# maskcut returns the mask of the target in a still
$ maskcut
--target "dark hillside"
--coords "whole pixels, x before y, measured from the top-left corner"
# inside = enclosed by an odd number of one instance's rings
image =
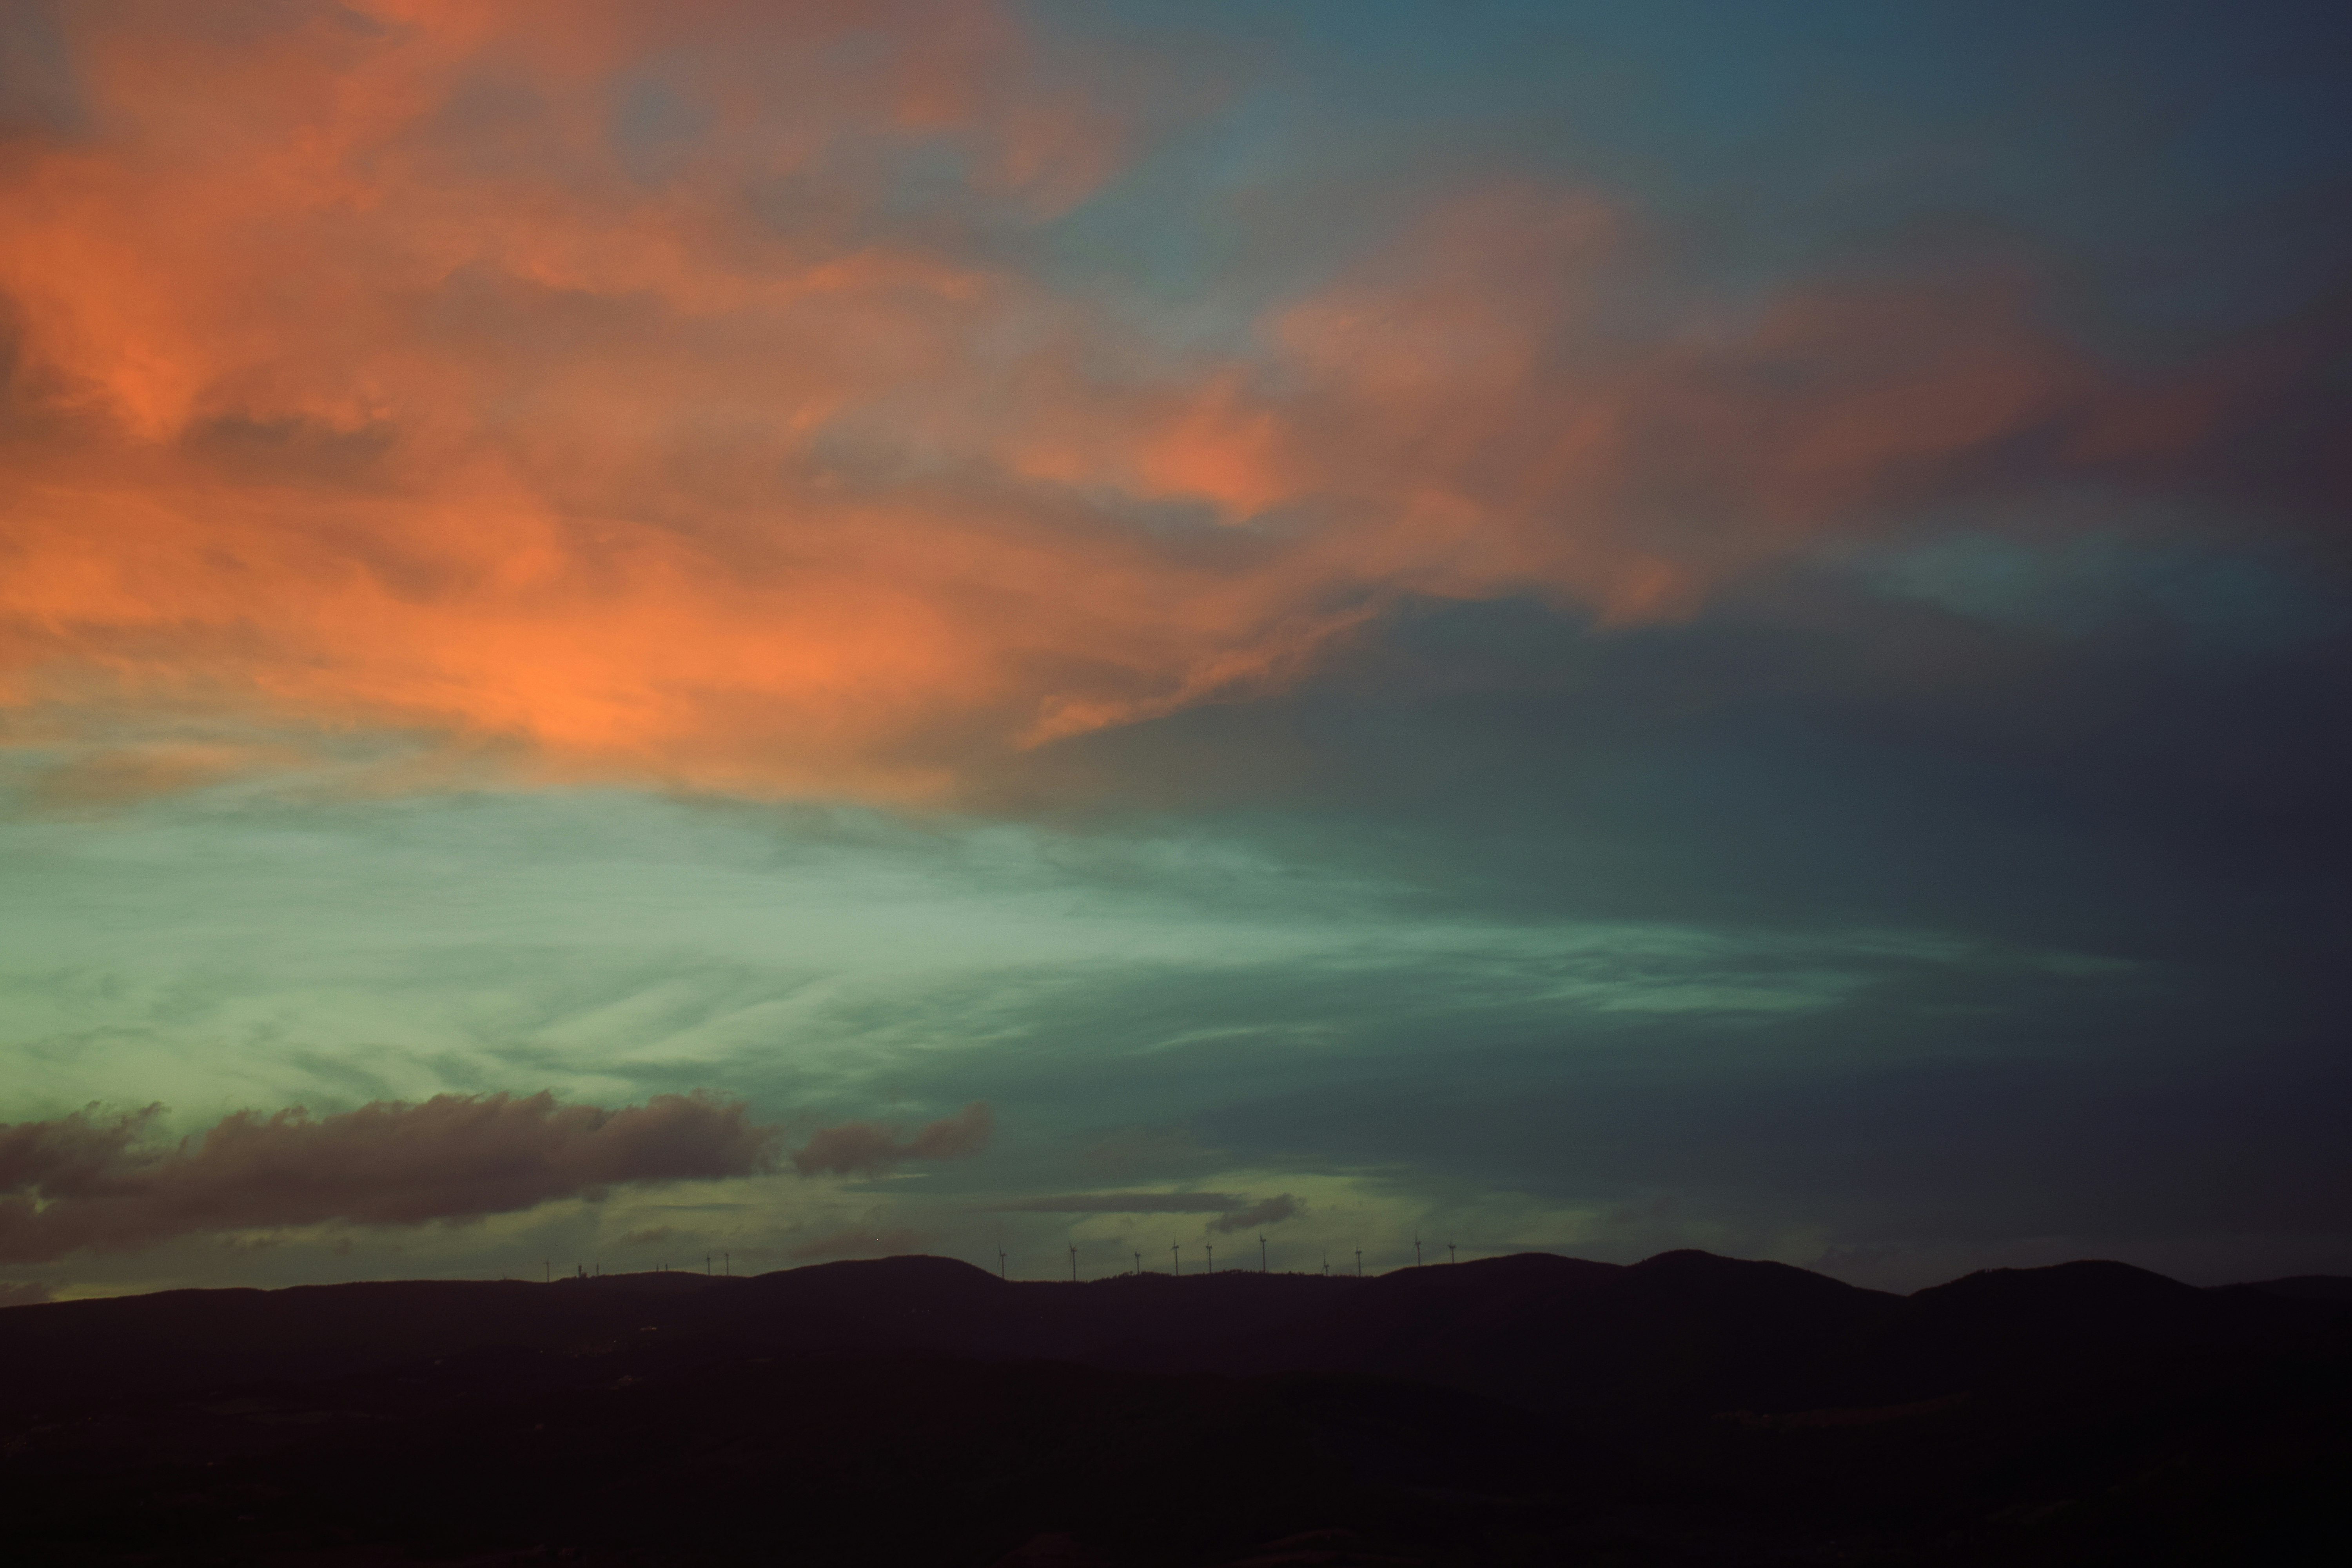
[[[2221,1288],[2230,1291],[2251,1291],[2289,1299],[2333,1303],[2352,1306],[2352,1277],[2332,1276],[2300,1276]]]
[[[1392,1274],[1235,1354],[1236,1362],[1259,1370],[1297,1366],[1412,1377],[1478,1391],[1549,1411],[1637,1408],[1645,1415],[1732,1408],[1780,1409],[1864,1401],[1879,1394],[1885,1351],[1906,1310],[1901,1299],[1857,1289],[1781,1264],[1738,1261],[1683,1250],[1623,1268],[1536,1254]]]
[[[1906,1299],[1857,1289],[1800,1269],[1682,1251],[1627,1268],[1535,1255],[1350,1279],[1247,1273],[1012,1284],[955,1261],[912,1257],[731,1279],[663,1274],[557,1283],[400,1282],[286,1290],[186,1292],[0,1310],[0,1500],[22,1560],[50,1563],[528,1562],[538,1548],[609,1563],[771,1563],[787,1526],[795,1560],[914,1564],[1543,1563],[2333,1563],[2352,1542],[2335,1497],[2352,1459],[2352,1308],[2247,1289],[2204,1292],[2113,1263],[1981,1274]]]
[[[1005,1281],[956,1260],[917,1257],[820,1265],[741,1279],[668,1272],[560,1280],[551,1285],[508,1281],[399,1281],[258,1290],[193,1290],[17,1308],[0,1313],[0,1361],[12,1373],[0,1387],[0,1411],[34,1411],[56,1398],[174,1393],[257,1378],[324,1378],[485,1348],[581,1353],[647,1334],[709,1354],[804,1350],[920,1350],[986,1359],[1015,1357],[1163,1366],[1214,1363],[1203,1347],[1238,1335],[1261,1334],[1376,1281],[1235,1273],[1179,1279],[1155,1274],[1071,1284]]]

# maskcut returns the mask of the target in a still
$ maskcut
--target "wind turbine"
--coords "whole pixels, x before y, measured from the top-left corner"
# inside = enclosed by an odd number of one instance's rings
[[[1000,1279],[1009,1279],[1006,1269],[1006,1254],[1000,1247],[998,1253],[1000,1263]]]
[[[1171,1244],[1171,1275],[1181,1278],[1181,1258],[1178,1244]]]
[[[1135,1271],[1136,1277],[1140,1278],[1140,1253],[1139,1249],[1133,1253],[1135,1263]]]
[[[1070,1244],[1068,1247],[1071,1262],[1071,1277],[1074,1283],[1077,1282],[1077,1249],[1074,1244]]]
[[[1266,1260],[1266,1241],[1262,1233],[1259,1238],[1261,1246],[1261,1273],[1267,1272]]]
[[[1206,1244],[1207,1265],[1206,1272],[1212,1275],[1213,1274],[1213,1243]]]
[[[1455,1244],[1450,1241],[1446,1244],[1449,1251],[1449,1263],[1458,1262],[1458,1258],[1455,1257]]]
[[[1414,1243],[1416,1262],[1414,1267],[1418,1268],[1422,1266],[1422,1242],[1416,1234]]]
[[[1360,1247],[1354,1249],[1357,1264],[1358,1276],[1360,1279],[1362,1276],[1361,1259],[1362,1254]]]

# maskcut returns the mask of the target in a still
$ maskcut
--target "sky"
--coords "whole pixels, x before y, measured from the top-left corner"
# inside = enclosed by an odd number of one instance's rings
[[[1839,4],[1140,0],[0,0],[0,1299],[26,1300],[182,1287],[804,1263],[921,1250],[1034,1278],[1243,1262],[1312,1271],[1540,1249],[1620,1261],[1693,1246],[1907,1290],[1979,1268],[2114,1257],[2203,1283],[2352,1269],[2352,25],[2322,4]]]

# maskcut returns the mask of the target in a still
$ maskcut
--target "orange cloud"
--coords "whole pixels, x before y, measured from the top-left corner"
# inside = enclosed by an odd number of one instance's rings
[[[274,10],[268,25],[152,0],[62,12],[90,111],[87,137],[0,142],[0,275],[18,351],[0,428],[0,701],[65,702],[97,679],[134,707],[231,702],[324,726],[395,725],[512,744],[545,766],[762,793],[943,794],[974,753],[1117,724],[1289,677],[1397,595],[1539,593],[1623,622],[1682,614],[1723,577],[1917,492],[2081,402],[2090,379],[1998,289],[1800,293],[1735,321],[1631,331],[1617,312],[1637,261],[1626,216],[1594,197],[1507,184],[1459,201],[1328,289],[1271,315],[1255,353],[1178,362],[982,254],[977,226],[1039,222],[1110,179],[1131,137],[1117,62],[1048,66],[1011,13],[988,4],[387,0]]]

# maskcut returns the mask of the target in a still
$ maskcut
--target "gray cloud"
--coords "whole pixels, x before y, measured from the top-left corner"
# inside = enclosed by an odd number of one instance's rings
[[[0,1125],[0,1194],[41,1188],[65,1196],[91,1189],[124,1159],[126,1152],[161,1111],[160,1105],[109,1115],[95,1103],[84,1110],[52,1121]]]
[[[417,1105],[387,1100],[320,1119],[298,1107],[266,1116],[243,1111],[174,1146],[142,1142],[157,1108],[110,1117],[95,1107],[56,1121],[0,1127],[0,1262],[40,1262],[88,1248],[122,1251],[194,1234],[326,1223],[402,1226],[519,1211],[558,1198],[597,1197],[613,1185],[749,1175],[771,1167],[779,1130],[751,1123],[746,1104],[702,1093],[662,1096],[616,1110],[503,1094],[439,1096]]]
[[[989,1205],[992,1212],[1024,1213],[1129,1213],[1226,1214],[1245,1205],[1249,1201],[1236,1194],[1203,1192],[1176,1192],[1169,1193],[1126,1193],[1055,1194]]]
[[[1244,1195],[1210,1192],[1065,1194],[991,1205],[991,1212],[1056,1214],[1205,1214],[1218,1215],[1208,1226],[1212,1231],[1226,1234],[1279,1222],[1301,1212],[1303,1206],[1288,1193],[1255,1202]]]
[[[894,1130],[874,1122],[858,1121],[821,1129],[792,1158],[801,1174],[877,1175],[897,1164],[914,1160],[950,1160],[974,1156],[984,1150],[993,1131],[993,1115],[987,1101],[974,1101],[958,1112],[928,1124],[902,1142]]]
[[[1227,1234],[1253,1229],[1275,1224],[1296,1215],[1303,1208],[1291,1194],[1283,1194],[1226,1215],[1212,1222],[1209,1228],[1219,1233]]]

